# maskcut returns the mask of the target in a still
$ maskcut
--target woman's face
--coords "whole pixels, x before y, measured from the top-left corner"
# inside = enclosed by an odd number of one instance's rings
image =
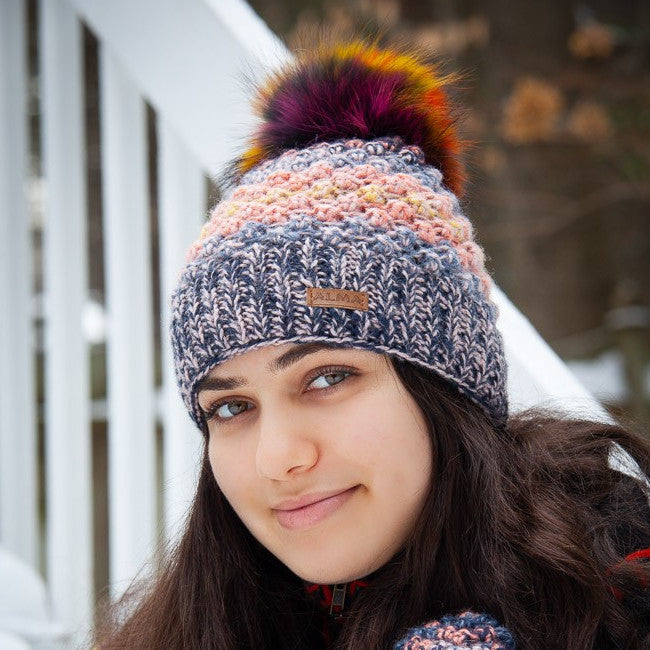
[[[431,478],[432,448],[422,412],[401,383],[387,357],[363,350],[326,347],[318,343],[288,344],[251,350],[219,365],[202,383],[197,397],[208,422],[210,463],[220,489],[252,535],[293,572],[306,581],[329,584],[345,582],[365,576],[385,564],[404,544],[420,514]]]

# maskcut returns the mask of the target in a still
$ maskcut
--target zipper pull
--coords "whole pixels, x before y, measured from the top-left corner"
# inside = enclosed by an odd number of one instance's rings
[[[331,605],[330,608],[330,615],[339,615],[343,609],[345,601],[346,593],[346,584],[338,584],[334,585]],[[336,613],[334,610],[335,606],[337,608]]]

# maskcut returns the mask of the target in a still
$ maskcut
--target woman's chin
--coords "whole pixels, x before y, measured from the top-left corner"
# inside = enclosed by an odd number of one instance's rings
[[[302,568],[295,568],[289,567],[293,573],[306,582],[316,584],[330,585],[347,583],[364,578],[370,574],[372,570],[366,567],[355,569],[350,569],[343,571],[339,568],[324,568],[314,569],[313,567],[302,570]]]

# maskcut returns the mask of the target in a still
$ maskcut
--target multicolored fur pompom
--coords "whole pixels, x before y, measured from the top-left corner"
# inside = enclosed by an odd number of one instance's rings
[[[416,145],[423,151],[426,163],[441,170],[444,184],[456,194],[461,196],[465,177],[459,155],[466,144],[458,137],[451,104],[444,88],[459,78],[455,74],[441,75],[436,66],[426,62],[423,53],[382,48],[373,43],[354,41],[332,46],[324,46],[312,53],[298,56],[296,62],[273,75],[257,91],[254,108],[264,121],[250,139],[250,147],[236,163],[234,170],[236,178],[268,158],[274,157],[289,149],[306,147],[317,143],[352,138],[367,140],[388,136],[399,136],[406,145]]]

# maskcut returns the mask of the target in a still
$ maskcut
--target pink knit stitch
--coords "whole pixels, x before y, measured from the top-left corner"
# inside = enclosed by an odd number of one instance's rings
[[[300,172],[277,171],[271,174],[261,183],[237,187],[229,199],[218,204],[202,231],[200,239],[191,248],[188,254],[188,262],[199,256],[206,239],[216,236],[227,237],[236,233],[250,220],[268,224],[282,223],[297,215],[312,216],[324,222],[337,222],[348,216],[363,215],[375,226],[391,229],[397,225],[409,227],[423,240],[432,244],[447,240],[457,251],[462,264],[479,277],[485,292],[489,294],[490,280],[484,268],[484,257],[481,248],[473,242],[472,226],[467,218],[461,214],[454,214],[451,196],[445,193],[436,193],[408,174],[386,174],[371,165],[363,165],[353,168],[336,169],[324,161]]]

